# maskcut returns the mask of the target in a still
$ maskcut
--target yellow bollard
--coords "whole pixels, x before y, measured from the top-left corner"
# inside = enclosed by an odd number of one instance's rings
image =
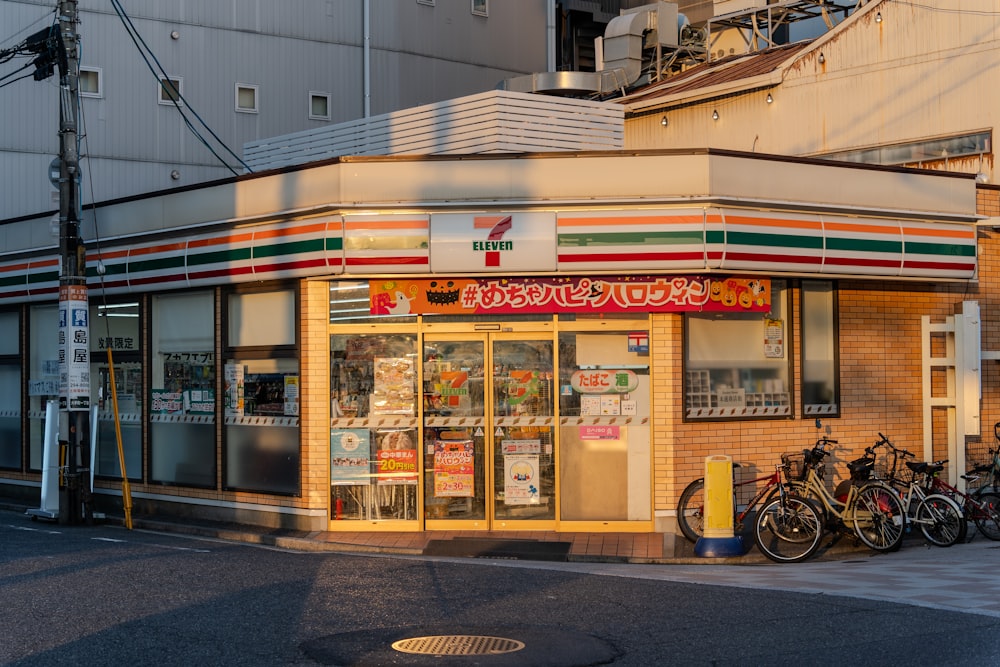
[[[704,526],[703,535],[695,545],[695,554],[701,557],[726,557],[743,555],[742,540],[734,532],[733,466],[731,457],[724,455],[713,455],[705,458],[705,487]]]

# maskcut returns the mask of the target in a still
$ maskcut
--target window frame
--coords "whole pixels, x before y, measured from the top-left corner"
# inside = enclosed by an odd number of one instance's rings
[[[309,91],[308,98],[308,119],[313,120],[320,120],[327,121],[331,120],[332,94],[327,92],[315,91]],[[326,102],[326,115],[319,115],[314,113],[313,104],[315,98],[323,98]]]
[[[793,337],[795,327],[792,295],[794,291],[791,283],[784,279],[772,279],[772,306],[775,302],[774,297],[776,285],[781,289],[782,308],[780,315],[784,322],[782,329],[784,353],[784,363],[780,365],[785,375],[783,391],[770,391],[764,390],[763,394],[787,394],[788,413],[768,414],[689,416],[689,410],[693,409],[689,399],[698,393],[707,393],[711,398],[711,385],[703,387],[704,392],[692,392],[692,386],[697,384],[691,373],[702,371],[709,372],[713,369],[693,368],[690,358],[690,342],[691,338],[690,323],[692,317],[696,317],[704,313],[692,312],[683,313],[682,352],[682,419],[684,423],[701,423],[723,421],[751,421],[790,420],[796,418],[796,391],[794,370],[795,366],[795,349]],[[772,311],[755,313],[763,320],[772,317]],[[752,366],[744,365],[734,369],[741,373]],[[724,315],[720,313],[717,317],[721,319]],[[773,364],[776,369],[780,364]]]
[[[259,114],[259,85],[255,84],[251,84],[236,82],[234,90],[234,108],[237,113],[255,114]],[[253,107],[247,107],[241,106],[241,91],[253,91]]]
[[[84,91],[78,84],[78,92],[80,97],[89,98],[104,98],[104,93],[103,86],[104,80],[102,68],[87,66],[80,66],[79,70],[80,74],[79,79],[80,83],[84,80],[83,73],[92,73],[96,75],[97,87],[96,92],[88,91]]]
[[[176,106],[183,106],[183,77],[171,75],[158,77],[157,88],[157,96],[158,104],[163,105]],[[176,99],[164,96],[167,90],[163,82],[168,80],[175,89],[177,95]]]
[[[476,16],[487,17],[489,16],[489,0],[471,0],[470,9],[471,7],[471,13]]]
[[[804,279],[799,282],[800,303],[799,308],[799,318],[800,352],[798,361],[800,380],[802,387],[800,394],[800,410],[804,418],[824,416],[822,417],[839,418],[842,413],[840,361],[839,352],[839,286],[837,281]],[[807,404],[806,379],[806,363],[811,360],[806,356],[809,337],[807,329],[806,304],[807,291],[805,286],[809,283],[829,283],[832,299],[830,316],[831,330],[832,359],[823,361],[832,361],[833,389],[832,403],[828,404],[813,403]],[[816,408],[806,410],[808,405],[832,405],[832,409],[827,411]]]

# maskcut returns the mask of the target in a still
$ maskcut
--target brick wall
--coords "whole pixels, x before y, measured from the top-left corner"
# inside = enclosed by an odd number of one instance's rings
[[[882,432],[899,445],[919,453],[923,446],[922,355],[921,317],[927,315],[936,323],[956,313],[966,299],[980,302],[983,351],[1000,351],[1000,299],[997,295],[1000,234],[987,227],[980,230],[979,282],[934,284],[903,281],[840,280],[838,285],[841,416],[822,418],[822,433],[817,430],[814,419],[801,417],[800,392],[799,290],[794,288],[790,343],[793,355],[794,418],[750,421],[684,422],[682,388],[683,351],[682,316],[658,315],[653,318],[655,367],[654,388],[654,508],[658,515],[674,510],[681,490],[692,479],[703,475],[705,456],[726,453],[743,466],[738,475],[770,473],[782,453],[808,447],[824,432],[840,442],[833,469],[836,477],[845,476],[843,462],[855,457]],[[981,409],[982,436],[967,438],[968,458],[973,460],[993,442],[993,424],[1000,420],[1000,361],[983,362],[983,399]],[[935,457],[946,458],[947,424],[945,409],[935,409],[932,422]],[[981,214],[1000,216],[1000,189],[980,193]],[[933,374],[932,394],[945,395],[947,379],[945,372]],[[935,356],[944,354],[945,337],[934,338]]]

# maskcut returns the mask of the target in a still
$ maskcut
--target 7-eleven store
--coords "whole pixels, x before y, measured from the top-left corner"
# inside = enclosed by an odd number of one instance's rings
[[[928,309],[944,311],[977,288],[976,185],[970,178],[714,151],[442,157],[351,158],[156,194],[99,206],[100,247],[88,225],[91,401],[97,426],[94,471],[98,507],[121,504],[108,349],[112,354],[126,466],[136,509],[312,530],[672,530],[675,497],[711,453],[728,453],[766,469],[781,451],[814,433],[814,420],[878,423],[881,416],[852,407],[867,402],[842,375],[859,346],[842,338],[853,307],[843,294],[866,291],[875,302],[902,303],[919,294]],[[40,220],[10,221],[0,268],[3,400],[0,489],[32,497],[42,480],[44,406],[58,390],[57,252],[53,238],[37,241]]]

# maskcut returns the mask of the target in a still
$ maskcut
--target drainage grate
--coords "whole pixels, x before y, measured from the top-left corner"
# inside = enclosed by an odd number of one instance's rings
[[[410,638],[397,641],[392,644],[393,649],[405,653],[432,655],[438,656],[445,655],[492,655],[516,652],[524,648],[526,644],[512,639],[488,636],[464,635],[439,635]]]

